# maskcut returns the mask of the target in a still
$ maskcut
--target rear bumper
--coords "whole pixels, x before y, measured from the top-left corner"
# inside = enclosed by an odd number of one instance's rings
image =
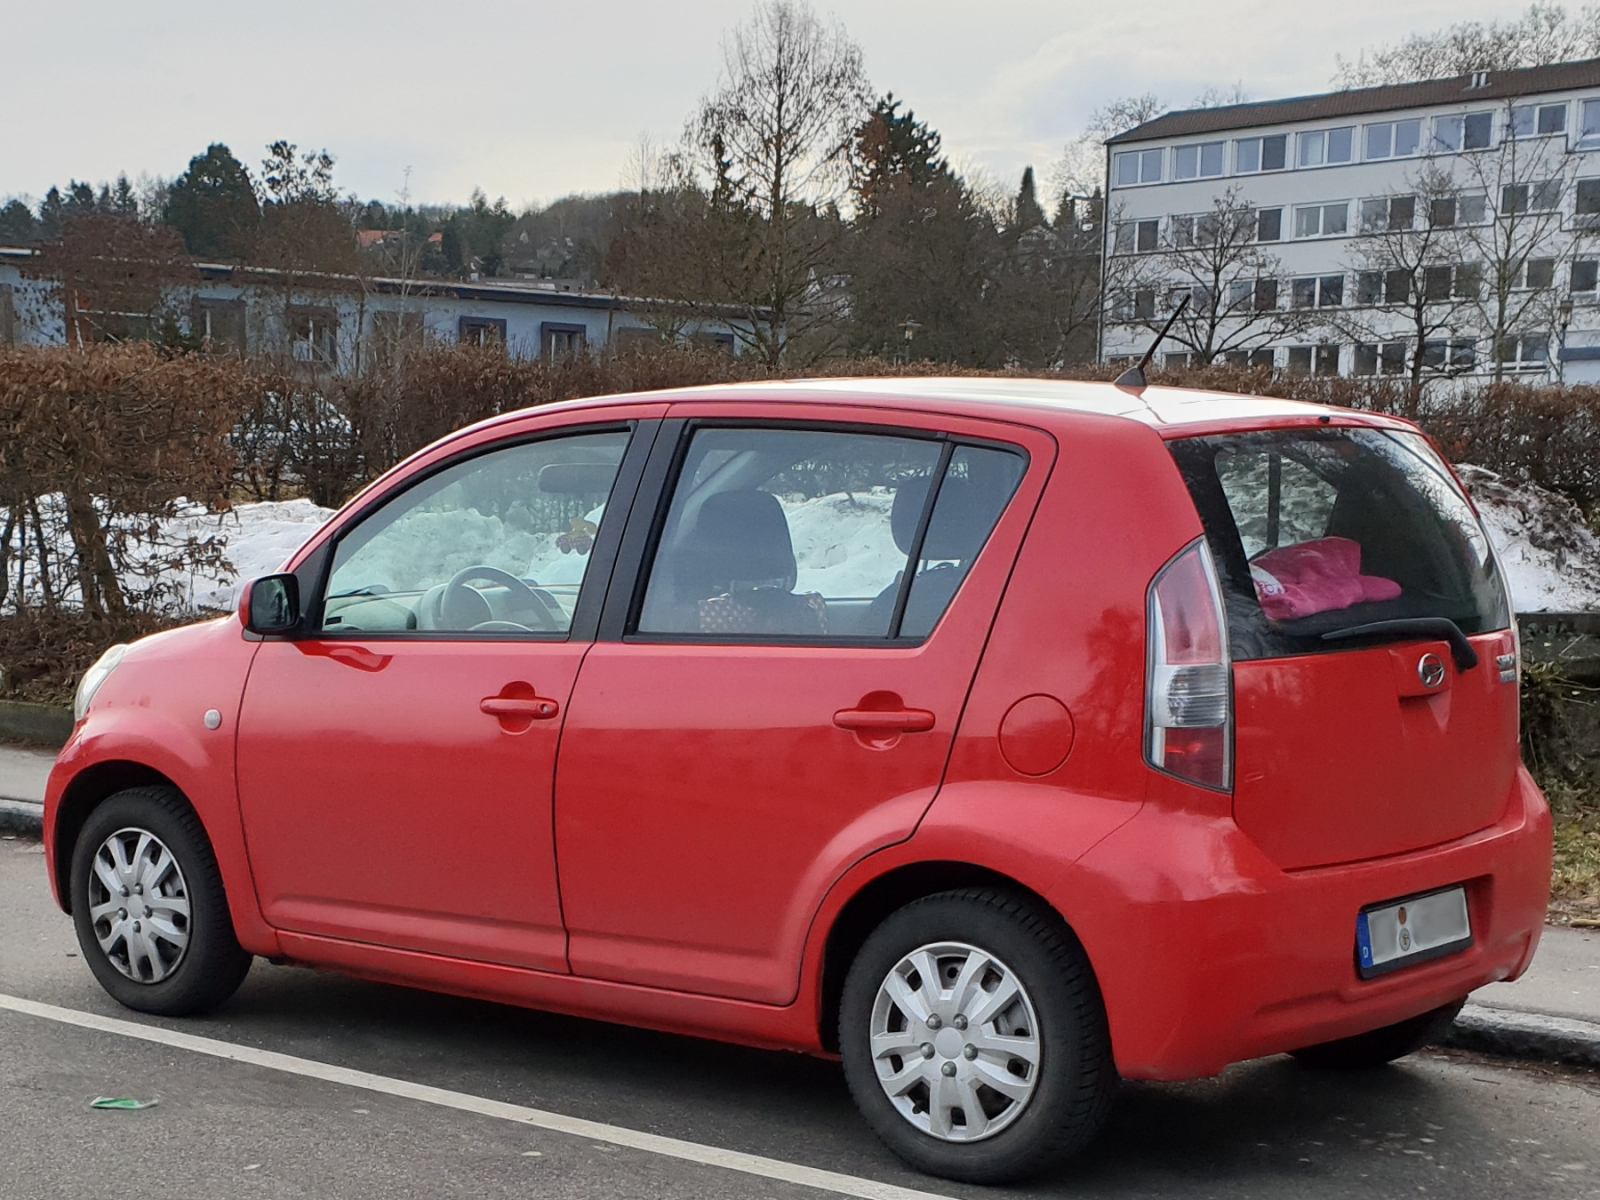
[[[1173,1080],[1214,1075],[1229,1064],[1365,1032],[1453,1002],[1486,983],[1517,978],[1529,965],[1542,931],[1550,886],[1551,819],[1543,797],[1525,770],[1519,770],[1505,814],[1494,826],[1452,843],[1404,855],[1328,868],[1286,872],[1273,865],[1231,821],[1149,807],[1079,861],[1097,883],[1098,902],[1076,909],[1072,896],[1051,897],[1071,918],[1093,962],[1106,1002],[1117,1066],[1125,1077]],[[1358,976],[1355,959],[1356,914],[1366,905],[1457,884],[1466,885],[1475,944],[1465,951],[1366,981]]]

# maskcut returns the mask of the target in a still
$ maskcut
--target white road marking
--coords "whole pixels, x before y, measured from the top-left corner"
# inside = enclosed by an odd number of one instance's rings
[[[0,993],[0,1009],[85,1029],[132,1038],[295,1075],[509,1121],[604,1143],[866,1200],[950,1200],[949,1197],[764,1157],[639,1131],[319,1062],[295,1056],[56,1006]]]

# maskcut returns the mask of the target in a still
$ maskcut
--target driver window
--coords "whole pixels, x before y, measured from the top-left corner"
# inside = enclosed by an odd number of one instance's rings
[[[567,632],[609,495],[630,435],[619,431],[530,442],[477,456],[424,479],[371,515],[337,545],[323,607],[322,630],[327,633],[449,632],[511,635]]]

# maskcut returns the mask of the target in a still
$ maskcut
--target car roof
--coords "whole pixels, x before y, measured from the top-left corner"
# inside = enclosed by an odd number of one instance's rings
[[[836,377],[769,382],[741,382],[599,397],[561,403],[561,408],[624,403],[684,403],[693,402],[848,403],[887,408],[925,410],[1032,423],[1050,415],[1080,414],[1127,419],[1156,429],[1166,436],[1190,436],[1204,429],[1318,422],[1412,428],[1408,423],[1383,415],[1301,401],[1186,388],[1151,386],[1138,393],[1103,382],[1007,377],[944,376],[879,378]]]

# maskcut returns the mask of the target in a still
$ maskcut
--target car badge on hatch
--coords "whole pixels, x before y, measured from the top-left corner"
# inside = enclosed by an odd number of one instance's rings
[[[1418,677],[1424,687],[1431,690],[1439,688],[1444,682],[1446,675],[1446,670],[1442,661],[1436,654],[1426,653],[1419,659],[1417,670]]]

